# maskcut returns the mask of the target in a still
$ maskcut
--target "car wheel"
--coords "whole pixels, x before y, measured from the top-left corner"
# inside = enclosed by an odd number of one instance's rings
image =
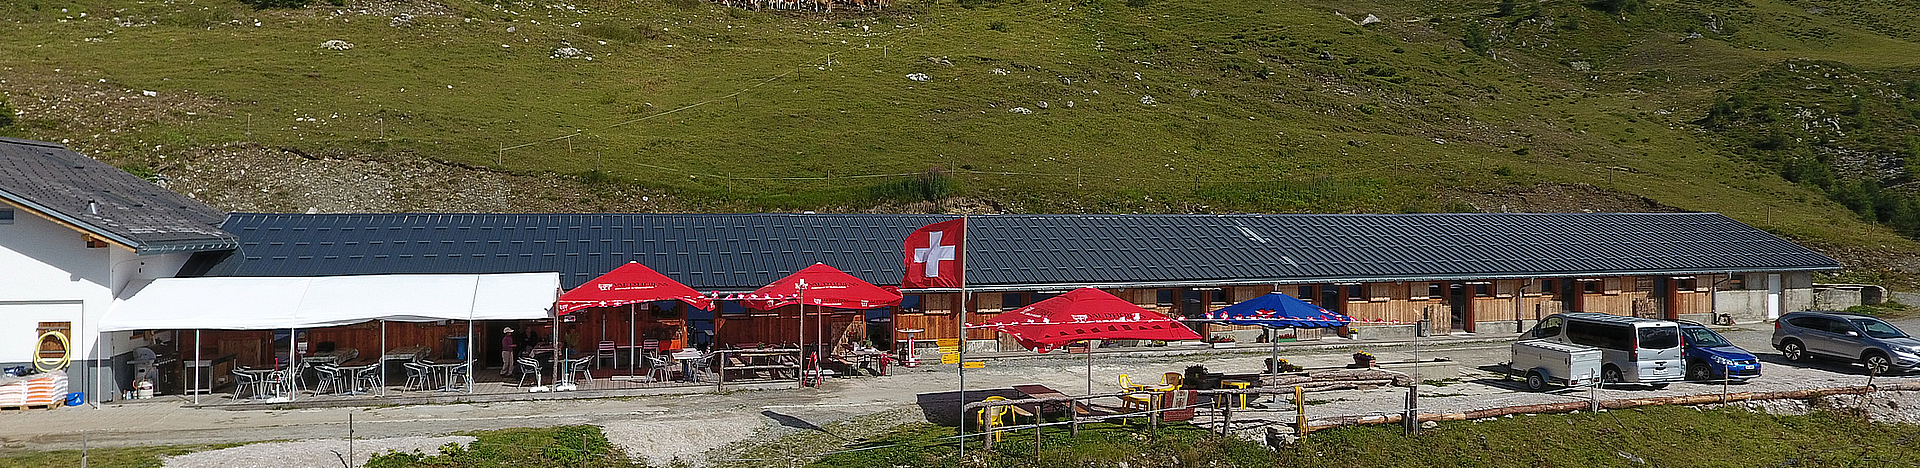
[[[1525,381],[1525,386],[1529,391],[1538,392],[1542,392],[1546,390],[1548,385],[1547,380],[1544,374],[1537,370],[1528,372]]]
[[[1807,359],[1807,355],[1804,347],[1800,342],[1790,340],[1783,343],[1781,348],[1783,357],[1790,361],[1803,361]]]
[[[1886,355],[1878,352],[1870,352],[1862,359],[1862,363],[1867,367],[1869,373],[1876,375],[1887,375],[1892,368],[1892,362]]]
[[[1623,374],[1619,368],[1612,366],[1607,366],[1603,368],[1601,376],[1603,383],[1612,384],[1623,382],[1624,380]]]
[[[1688,365],[1686,377],[1688,381],[1697,382],[1708,382],[1713,380],[1710,369],[1705,362],[1693,362]]]

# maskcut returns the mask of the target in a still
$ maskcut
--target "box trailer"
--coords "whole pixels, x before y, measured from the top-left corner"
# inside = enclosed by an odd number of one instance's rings
[[[1511,347],[1512,360],[1508,365],[1508,375],[1522,377],[1528,390],[1534,391],[1545,391],[1549,385],[1559,385],[1573,387],[1592,385],[1601,378],[1602,352],[1596,348],[1544,340],[1529,340],[1514,343]]]

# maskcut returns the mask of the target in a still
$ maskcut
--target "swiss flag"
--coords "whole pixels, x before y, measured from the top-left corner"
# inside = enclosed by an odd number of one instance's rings
[[[961,218],[929,225],[919,228],[907,237],[904,244],[905,269],[901,288],[957,288],[962,284],[960,275],[964,254],[962,250],[965,221]]]

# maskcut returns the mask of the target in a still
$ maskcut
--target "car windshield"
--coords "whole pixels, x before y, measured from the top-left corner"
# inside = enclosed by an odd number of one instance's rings
[[[1638,347],[1642,349],[1668,349],[1678,347],[1680,342],[1678,327],[1653,327],[1639,328],[1638,333],[1639,340]]]
[[[1730,346],[1731,344],[1725,338],[1711,330],[1703,327],[1682,327],[1681,331],[1684,335],[1688,344],[1695,347],[1709,347]]]
[[[1900,338],[1908,336],[1893,325],[1874,319],[1858,318],[1850,320],[1853,324],[1865,332],[1865,334],[1874,338],[1885,339]]]

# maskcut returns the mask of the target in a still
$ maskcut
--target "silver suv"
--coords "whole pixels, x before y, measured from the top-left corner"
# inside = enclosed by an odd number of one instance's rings
[[[1871,316],[1833,312],[1804,311],[1786,314],[1776,321],[1771,345],[1790,361],[1803,361],[1814,356],[1861,363],[1873,374],[1887,374],[1905,372],[1920,367],[1920,341],[1910,336],[1891,324]]]

